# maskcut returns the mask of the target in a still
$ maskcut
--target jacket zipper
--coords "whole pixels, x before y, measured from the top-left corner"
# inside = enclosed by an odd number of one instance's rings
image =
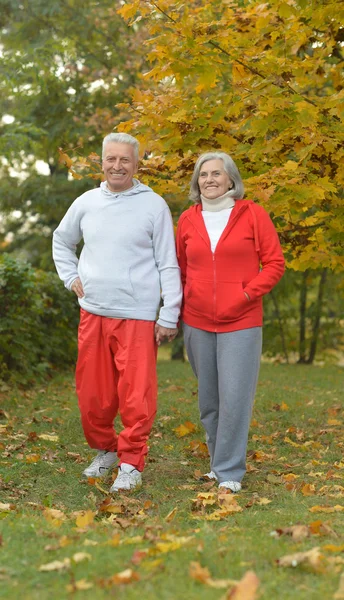
[[[216,285],[217,281],[216,272],[216,266],[215,253],[212,253],[213,265],[213,286],[214,284],[213,293],[213,316],[215,331],[213,332],[217,333],[217,328],[215,324],[216,320],[215,318],[216,316]]]

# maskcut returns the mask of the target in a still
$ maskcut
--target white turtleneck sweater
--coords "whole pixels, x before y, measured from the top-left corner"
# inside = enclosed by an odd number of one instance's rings
[[[214,253],[218,242],[228,222],[232,210],[235,204],[235,201],[232,196],[230,191],[215,199],[210,200],[201,195],[202,207],[202,214],[210,241],[212,253]]]

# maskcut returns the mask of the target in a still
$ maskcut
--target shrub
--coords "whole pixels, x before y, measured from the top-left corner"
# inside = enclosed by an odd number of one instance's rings
[[[78,305],[75,297],[66,291],[58,277],[53,273],[34,270],[31,266],[14,258],[7,254],[2,254],[0,260],[0,380],[28,384],[50,374],[53,370],[72,364],[76,358],[76,332],[78,320]]]

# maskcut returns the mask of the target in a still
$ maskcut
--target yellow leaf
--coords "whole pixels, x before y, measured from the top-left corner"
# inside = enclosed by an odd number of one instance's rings
[[[83,512],[77,516],[76,521],[76,526],[79,528],[84,528],[93,523],[94,519],[96,513],[89,510],[84,512]]]
[[[39,454],[28,454],[26,457],[26,462],[29,463],[37,463],[40,459],[41,458]]]
[[[46,507],[43,512],[44,518],[55,526],[59,527],[62,523],[64,521],[68,518],[66,516],[61,510],[55,509],[51,509]]]
[[[185,422],[185,423],[174,429],[175,433],[176,433],[177,437],[183,437],[196,430],[196,425],[188,421]]]
[[[331,513],[344,511],[344,506],[339,505],[331,506],[322,506],[316,505],[309,509],[309,511],[313,513],[320,512]]]
[[[315,494],[316,492],[316,490],[315,485],[311,484],[305,484],[301,489],[301,493],[305,496],[310,496]]]
[[[328,551],[328,552],[339,553],[344,552],[344,545],[339,545],[341,546],[329,544],[323,546],[322,549]]]
[[[282,402],[280,406],[280,410],[283,411],[287,411],[289,410],[289,406],[284,402]]]
[[[39,437],[38,438],[49,441],[55,442],[59,441],[59,439],[58,435],[48,434],[41,434],[37,436]]]
[[[171,510],[165,518],[166,523],[167,522],[171,522],[175,517],[178,510],[176,506],[175,508]]]
[[[236,585],[238,582],[228,579],[225,580],[221,579],[216,580],[211,577],[208,568],[200,566],[200,563],[194,561],[190,563],[189,572],[190,577],[201,583],[205,584],[217,589],[226,588],[230,585]]]

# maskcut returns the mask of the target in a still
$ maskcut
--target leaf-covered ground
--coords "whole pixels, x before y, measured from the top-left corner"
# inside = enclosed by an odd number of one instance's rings
[[[198,482],[198,475],[208,470],[208,460],[197,408],[197,386],[188,364],[159,360],[159,410],[150,441],[150,455],[144,475],[144,487],[130,495],[107,496],[114,473],[101,483],[81,480],[81,472],[94,456],[83,439],[71,375],[56,379],[46,386],[22,393],[5,390],[1,393],[0,492],[0,597],[8,599],[57,600],[73,597],[99,599],[218,599],[225,600],[344,599],[344,547],[343,370],[337,367],[262,365],[249,441],[248,471],[241,494],[218,494],[215,484]]]

